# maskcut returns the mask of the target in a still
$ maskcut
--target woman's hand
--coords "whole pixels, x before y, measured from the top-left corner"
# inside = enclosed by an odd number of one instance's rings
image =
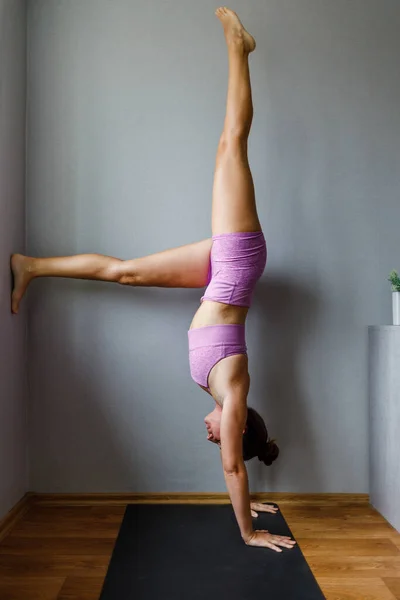
[[[251,513],[252,517],[257,518],[258,516],[258,512],[263,512],[275,514],[280,510],[276,507],[270,504],[267,504],[252,502],[250,503]]]
[[[265,530],[255,530],[248,538],[244,539],[246,545],[258,547],[263,547],[271,549],[277,552],[282,552],[281,547],[292,549],[296,543],[295,541],[288,537],[284,536],[274,535]]]

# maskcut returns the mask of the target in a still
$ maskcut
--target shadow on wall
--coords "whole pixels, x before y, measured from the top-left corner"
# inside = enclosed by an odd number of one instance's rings
[[[143,305],[163,315],[183,315],[198,303],[199,290],[159,290],[122,288],[117,286],[65,280],[45,280],[29,292],[30,340],[40,340],[40,350],[32,358],[29,377],[33,400],[30,412],[30,423],[32,456],[31,475],[36,491],[57,493],[169,491],[168,480],[173,487],[178,476],[174,453],[166,451],[162,441],[173,439],[175,450],[182,452],[187,448],[183,439],[176,439],[175,419],[168,419],[160,410],[159,397],[149,384],[154,366],[149,350],[153,344],[159,344],[159,337],[148,340],[149,346],[144,351],[142,345],[134,346],[137,321],[121,324],[114,338],[105,339],[102,320],[113,317],[108,309],[111,305],[114,313],[132,312],[135,308],[144,330],[150,329],[150,324],[143,321]],[[132,340],[132,353],[125,353],[127,335]],[[121,380],[136,382],[128,388],[121,389]],[[182,327],[184,345],[186,350],[186,323]],[[159,373],[152,374],[155,379],[160,380]],[[140,398],[136,388],[139,379]],[[108,344],[107,351],[98,350]],[[158,426],[155,439],[154,422]],[[37,348],[37,341],[30,350]]]
[[[255,357],[252,381],[254,388],[250,393],[249,404],[252,405],[252,398],[258,399],[256,407],[264,415],[270,435],[277,438],[277,442],[280,448],[280,456],[272,468],[266,473],[265,466],[260,463],[255,472],[258,490],[264,491],[266,481],[271,492],[278,484],[279,492],[287,491],[278,483],[284,478],[283,471],[297,474],[296,483],[300,480],[304,482],[304,489],[312,485],[311,491],[318,489],[320,479],[317,448],[312,429],[312,415],[309,414],[310,404],[306,397],[300,375],[305,370],[301,368],[302,351],[307,337],[319,315],[319,302],[315,291],[302,286],[286,277],[272,276],[260,281],[258,285],[254,303],[257,319],[256,330],[252,336],[250,351],[250,366]]]
[[[44,293],[33,293],[29,308],[30,318],[30,339],[40,340],[40,352],[33,356],[29,366],[29,380],[33,401],[30,408],[29,420],[31,455],[31,481],[35,492],[54,493],[115,492],[120,490],[119,482],[124,479],[130,468],[130,456],[126,456],[121,443],[121,433],[113,425],[112,411],[101,402],[103,397],[113,397],[113,381],[109,381],[109,391],[99,384],[98,370],[100,366],[87,351],[88,345],[76,349],[76,326],[71,315],[59,301],[59,290],[65,293],[65,282],[59,282],[54,293],[49,281]],[[45,311],[46,326],[34,318],[35,307],[39,300]],[[67,289],[66,298],[71,299]]]

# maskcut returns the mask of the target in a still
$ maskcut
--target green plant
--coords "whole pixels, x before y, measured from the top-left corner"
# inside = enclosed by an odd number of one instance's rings
[[[400,278],[398,273],[396,270],[392,270],[389,276],[389,280],[392,285],[392,291],[395,292],[400,292]]]

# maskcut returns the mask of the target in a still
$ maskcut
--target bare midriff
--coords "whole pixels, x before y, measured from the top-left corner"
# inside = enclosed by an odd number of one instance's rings
[[[240,324],[244,326],[248,311],[248,307],[235,306],[213,301],[204,300],[195,314],[190,326],[190,329],[205,327],[210,325],[231,324]]]

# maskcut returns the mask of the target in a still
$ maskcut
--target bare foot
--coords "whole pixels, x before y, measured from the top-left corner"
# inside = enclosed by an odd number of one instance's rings
[[[254,38],[249,34],[243,26],[237,14],[227,7],[221,7],[216,10],[216,15],[220,20],[223,26],[227,44],[242,42],[243,43],[245,52],[250,53],[255,49],[256,45]]]
[[[12,313],[17,314],[19,309],[20,302],[24,295],[29,284],[33,277],[33,259],[19,254],[14,254],[11,258],[11,266],[13,277],[12,306],[11,305]]]

